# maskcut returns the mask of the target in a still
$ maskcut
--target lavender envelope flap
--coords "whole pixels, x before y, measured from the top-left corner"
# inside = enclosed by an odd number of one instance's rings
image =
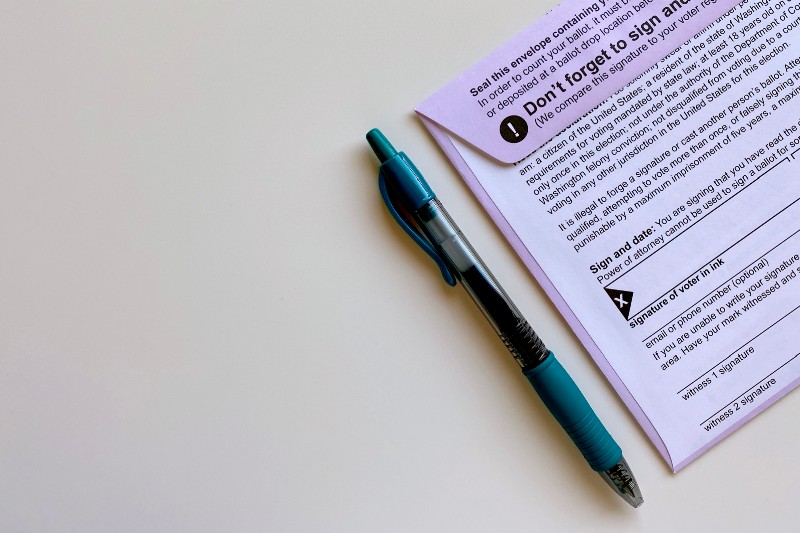
[[[675,0],[671,2],[652,0],[566,0],[417,106],[417,112],[494,159],[509,164],[523,159],[659,61],[737,4],[738,0]]]

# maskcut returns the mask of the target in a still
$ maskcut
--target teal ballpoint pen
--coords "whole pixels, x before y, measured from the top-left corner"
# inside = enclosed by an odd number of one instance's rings
[[[460,282],[494,328],[546,406],[572,439],[592,468],[630,505],[637,507],[643,503],[641,492],[633,474],[623,456],[620,448],[604,427],[573,380],[534,331],[489,271],[445,210],[419,171],[403,152],[397,152],[379,130],[373,129],[367,135],[367,140],[381,163],[378,179],[381,195],[393,217],[409,235],[437,263],[446,282],[451,285]]]

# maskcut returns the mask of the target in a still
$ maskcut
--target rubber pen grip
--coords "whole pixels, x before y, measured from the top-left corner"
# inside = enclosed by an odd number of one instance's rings
[[[575,383],[551,351],[542,363],[524,373],[549,410],[575,443],[591,467],[596,471],[605,471],[614,466],[622,457],[622,451],[600,421]]]

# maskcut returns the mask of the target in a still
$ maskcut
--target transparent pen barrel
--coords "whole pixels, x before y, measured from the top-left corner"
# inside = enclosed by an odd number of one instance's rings
[[[434,199],[415,213],[416,220],[439,253],[448,263],[454,273],[523,369],[535,367],[546,357],[549,351],[481,260],[439,201]]]

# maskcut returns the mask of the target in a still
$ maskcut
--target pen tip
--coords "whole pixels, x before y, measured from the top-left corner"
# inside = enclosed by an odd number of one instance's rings
[[[383,163],[390,158],[397,154],[395,149],[378,128],[374,128],[367,133],[366,138],[369,144],[381,163]]]
[[[599,473],[611,488],[628,503],[635,509],[643,504],[643,497],[639,486],[634,476],[632,471],[624,458],[621,458],[619,462],[607,470]]]

